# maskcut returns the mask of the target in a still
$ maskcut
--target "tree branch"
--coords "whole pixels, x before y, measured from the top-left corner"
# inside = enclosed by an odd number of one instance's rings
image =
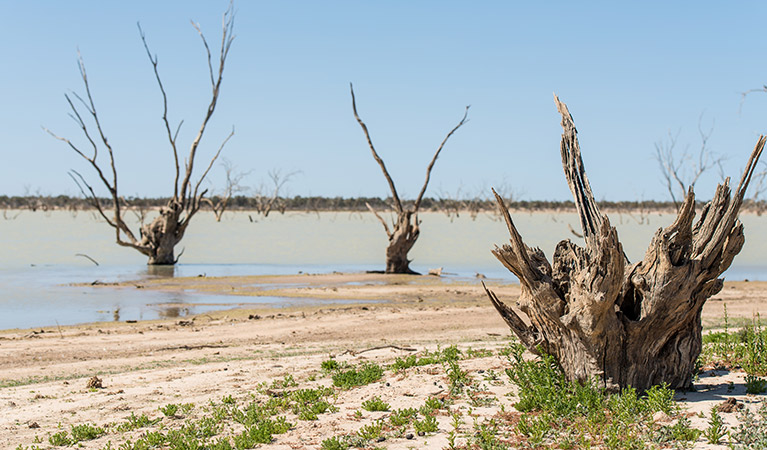
[[[366,206],[375,216],[382,224],[388,237],[391,238],[392,234],[386,222],[371,205],[367,202],[366,201]]]
[[[352,83],[350,83],[350,89],[351,93],[353,110],[355,118],[361,127],[364,133],[374,158],[379,165],[389,185],[394,202],[395,209],[399,215],[403,212],[403,207],[399,197],[394,183],[386,168],[385,164],[376,151],[369,134],[369,132],[365,124],[358,115],[355,96]]]
[[[430,179],[430,174],[437,159],[441,151],[445,144],[455,131],[457,131],[462,125],[468,121],[467,117],[470,105],[465,107],[464,115],[457,125],[448,133],[439,146],[427,168],[425,181],[416,200],[413,211],[417,213],[426,190]]]
[[[174,193],[174,198],[178,196],[178,183],[180,176],[180,167],[176,142],[177,137],[183,121],[179,122],[177,127],[175,133],[172,133],[170,124],[168,118],[168,102],[167,95],[160,77],[158,69],[158,57],[155,55],[153,56],[150,50],[144,33],[139,23],[137,23],[141,39],[148,57],[152,65],[156,80],[160,89],[163,101],[163,114],[162,118],[166,131],[168,139],[173,151],[175,166]]]

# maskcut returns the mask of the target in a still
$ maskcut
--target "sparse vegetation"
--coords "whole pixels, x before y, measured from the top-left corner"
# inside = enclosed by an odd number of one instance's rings
[[[724,331],[710,333],[703,336],[703,348],[699,358],[701,366],[715,368],[725,368],[742,367],[746,373],[755,377],[762,377],[767,376],[767,330],[761,325],[761,318],[757,315],[754,319],[739,330],[735,331],[730,331],[729,319],[725,304]]]
[[[620,449],[685,448],[697,443],[728,444],[734,449],[766,448],[763,436],[767,430],[767,405],[755,413],[747,408],[737,413],[741,424],[728,429],[722,414],[714,407],[707,415],[706,425],[694,425],[674,400],[674,391],[665,386],[655,386],[642,393],[628,387],[618,394],[608,394],[595,383],[576,383],[568,381],[554,360],[546,355],[531,358],[522,345],[513,341],[494,350],[447,347],[432,352],[423,351],[387,361],[344,362],[331,358],[318,363],[320,371],[308,378],[289,373],[258,384],[249,396],[241,392],[228,393],[207,404],[169,403],[155,408],[155,415],[138,410],[121,420],[101,427],[91,424],[75,425],[42,435],[50,446],[72,446],[87,440],[102,438],[101,450],[181,449],[186,448],[225,450],[247,449],[282,441],[281,435],[310,426],[306,423],[341,412],[331,420],[347,419],[358,425],[341,435],[325,436],[313,445],[324,450],[387,447],[387,441],[414,440],[414,447],[423,446],[434,433],[441,436],[444,447],[453,450],[537,448],[583,449],[590,448]],[[434,389],[430,395],[422,395],[420,406],[392,409],[397,397],[387,396],[398,380],[427,376]],[[748,355],[737,346],[754,348],[761,328],[752,324],[751,331],[724,332],[707,338],[705,346],[718,345],[717,354]],[[761,376],[747,374],[746,385],[759,387]],[[502,395],[513,383],[517,388],[511,400]],[[36,445],[18,446],[17,450],[35,450]],[[491,416],[482,411],[491,406],[495,412]],[[482,358],[479,371],[473,358]],[[379,382],[375,387],[364,387]]]
[[[334,373],[332,377],[335,386],[347,389],[372,383],[381,379],[384,371],[382,367],[373,363],[367,363],[358,368],[351,368],[344,370],[339,370]]]

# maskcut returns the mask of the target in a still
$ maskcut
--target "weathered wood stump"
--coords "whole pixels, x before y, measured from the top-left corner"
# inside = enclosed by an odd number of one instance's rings
[[[704,206],[697,222],[693,224],[695,201],[693,190],[689,190],[673,224],[656,232],[643,260],[632,264],[626,258],[616,231],[606,215],[600,213],[585,172],[573,120],[565,104],[554,98],[562,119],[561,155],[566,178],[574,198],[585,240],[585,248],[564,239],[556,248],[551,265],[540,249],[528,247],[522,240],[501,197],[495,194],[511,236],[510,243],[494,249],[492,253],[521,281],[521,293],[515,308],[504,304],[491,290],[485,289],[496,309],[525,346],[533,352],[550,354],[557,360],[569,379],[587,382],[595,379],[610,392],[629,386],[642,390],[663,382],[675,389],[690,388],[695,362],[701,350],[701,310],[706,300],[722,289],[723,281],[719,276],[727,269],[745,242],[742,224],[737,218],[745,193],[765,144],[765,136],[759,138],[733,197],[730,192],[729,178],[717,188],[713,199]]]

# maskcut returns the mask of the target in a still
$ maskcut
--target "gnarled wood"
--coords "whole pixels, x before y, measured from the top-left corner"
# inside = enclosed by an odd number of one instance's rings
[[[431,172],[438,157],[449,138],[467,121],[469,106],[466,107],[463,117],[455,127],[448,132],[436,151],[427,167],[425,181],[412,207],[405,207],[398,194],[394,182],[387,169],[384,162],[378,154],[374,146],[367,127],[358,114],[353,87],[350,82],[353,111],[355,118],[361,127],[364,133],[373,157],[380,167],[391,191],[394,210],[397,216],[390,229],[385,220],[369,204],[365,205],[382,223],[389,240],[386,252],[386,273],[418,274],[410,269],[409,264],[408,253],[415,243],[420,233],[418,217],[418,211],[430,179]]]
[[[561,150],[564,172],[575,201],[585,241],[585,248],[564,239],[557,246],[550,264],[541,250],[524,244],[501,197],[495,194],[510,233],[510,243],[496,248],[492,252],[521,282],[521,294],[515,308],[505,304],[491,291],[485,288],[491,301],[512,330],[531,351],[548,353],[554,356],[570,379],[585,382],[597,378],[606,389],[613,391],[629,386],[642,390],[664,382],[673,388],[690,388],[694,365],[701,349],[701,309],[706,300],[721,290],[723,281],[719,277],[730,265],[744,243],[743,226],[737,218],[745,193],[765,144],[765,136],[760,136],[733,197],[730,193],[729,178],[718,187],[712,200],[705,205],[697,222],[693,224],[696,197],[690,188],[673,224],[657,231],[642,261],[630,265],[624,254],[616,231],[606,215],[600,213],[585,172],[573,120],[566,106],[555,97],[563,128]]]

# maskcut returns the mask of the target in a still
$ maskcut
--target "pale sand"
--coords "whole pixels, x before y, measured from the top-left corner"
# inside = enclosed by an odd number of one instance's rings
[[[386,364],[411,352],[393,347],[434,350],[453,344],[463,348],[498,350],[509,343],[509,330],[487,300],[479,282],[451,282],[432,277],[387,276],[371,274],[333,274],[268,277],[200,278],[140,283],[140,289],[195,289],[206,292],[360,300],[359,304],[252,311],[236,310],[201,315],[194,318],[134,323],[108,323],[36,330],[8,330],[0,333],[0,386],[19,385],[0,388],[0,448],[16,448],[17,444],[30,445],[38,435],[46,448],[48,435],[81,423],[105,424],[124,421],[131,413],[160,417],[157,407],[172,403],[207,404],[228,395],[246,401],[262,382],[270,383],[290,373],[302,387],[332,384],[330,378],[321,374],[320,363],[332,356],[347,362],[375,361]],[[318,448],[323,439],[353,431],[389,413],[364,411],[362,420],[353,415],[364,400],[378,395],[394,408],[421,407],[428,396],[444,394],[447,384],[442,367],[410,368],[407,376],[386,371],[383,381],[339,393],[335,404],[340,411],[321,415],[318,421],[299,421],[287,414],[296,427],[260,448]],[[723,291],[705,305],[703,319],[706,326],[721,326],[724,304],[733,323],[767,310],[766,282],[727,282]],[[746,396],[741,372],[720,373],[702,377],[697,393],[678,394],[691,413],[704,412],[731,396],[752,405],[765,396]],[[481,381],[490,369],[499,375],[499,382],[482,381],[499,400],[494,406],[472,408],[478,420],[495,415],[502,405],[510,411],[515,398],[504,395],[515,389],[502,370],[509,365],[505,357],[491,356],[461,361],[460,366]],[[448,432],[453,429],[450,416],[440,415],[438,434],[412,439],[394,439],[378,444],[389,448],[445,448]],[[98,448],[140,435],[141,430],[132,433],[109,434],[99,439],[82,443],[85,448]],[[518,285],[494,286],[494,290],[505,301],[513,301],[519,291]],[[105,389],[87,390],[87,378],[101,372]],[[465,417],[462,433],[472,429],[472,418]],[[693,415],[692,422],[704,429],[706,421]],[[137,289],[136,283],[103,289]],[[729,424],[734,424],[735,413],[724,413]],[[452,405],[453,409],[468,405],[464,400]],[[709,448],[705,443],[701,440],[696,447]],[[734,382],[734,391],[728,391],[729,382]]]

